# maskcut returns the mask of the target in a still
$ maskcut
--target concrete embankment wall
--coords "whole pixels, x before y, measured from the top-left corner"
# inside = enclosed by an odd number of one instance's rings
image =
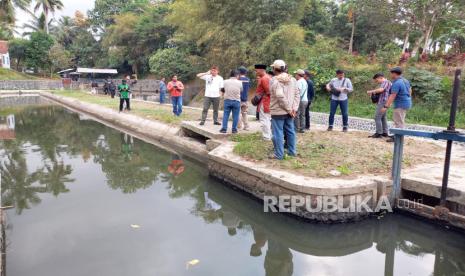
[[[63,87],[62,82],[61,80],[0,80],[0,90],[43,90],[60,89]]]

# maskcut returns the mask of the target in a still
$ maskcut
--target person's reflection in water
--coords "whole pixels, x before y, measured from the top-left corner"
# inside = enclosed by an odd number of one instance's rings
[[[250,254],[250,256],[255,257],[261,256],[262,254],[262,249],[265,245],[267,241],[266,233],[260,228],[252,225],[252,229],[255,243],[251,245]]]
[[[125,160],[126,161],[127,161],[131,160],[133,148],[134,141],[132,136],[127,134],[128,133],[123,133],[125,134],[121,134],[122,142],[121,146],[121,150],[124,156]]]
[[[237,231],[236,229],[239,228],[241,228],[241,222],[239,218],[235,214],[231,212],[226,210],[222,210],[222,224],[228,229],[228,233],[231,237],[232,236],[236,235]]]
[[[180,156],[176,154],[172,154],[172,160],[170,164],[168,166],[168,172],[172,174],[175,178],[176,177],[183,173],[185,168],[184,165],[183,161],[180,157]]]
[[[268,240],[268,248],[266,253],[264,265],[266,274],[266,276],[289,276],[293,274],[293,260],[292,262],[293,257],[291,251],[280,243],[273,240]]]

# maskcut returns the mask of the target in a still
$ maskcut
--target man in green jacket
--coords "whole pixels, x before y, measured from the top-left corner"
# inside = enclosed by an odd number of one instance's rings
[[[128,86],[125,79],[123,79],[121,84],[118,85],[118,89],[120,96],[119,112],[123,111],[123,107],[125,101],[126,103],[126,108],[129,112],[130,110],[130,93],[129,84]]]

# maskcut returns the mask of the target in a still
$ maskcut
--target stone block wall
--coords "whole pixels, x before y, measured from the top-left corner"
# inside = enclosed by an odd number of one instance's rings
[[[59,89],[63,88],[62,81],[60,80],[0,80],[0,90],[42,90]]]

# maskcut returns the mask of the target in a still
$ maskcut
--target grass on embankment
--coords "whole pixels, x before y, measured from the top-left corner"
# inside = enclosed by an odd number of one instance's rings
[[[433,107],[425,104],[417,102],[414,100],[412,109],[407,113],[406,122],[410,124],[418,124],[442,127],[447,127],[449,122],[450,106],[437,106]],[[361,95],[362,92],[357,92],[357,95],[352,95],[349,99],[349,115],[351,116],[372,119],[374,117],[376,106],[372,104],[370,98],[365,95]],[[312,106],[312,111],[318,112],[329,113],[329,109],[330,103],[329,96],[318,95]],[[465,129],[465,107],[460,105],[457,115],[456,127],[458,128]],[[392,107],[388,112],[388,119],[392,121]],[[338,114],[340,114],[340,110],[338,108]]]
[[[352,177],[365,174],[388,175],[391,170],[393,144],[387,142],[383,139],[377,139],[367,138],[367,133],[355,131],[349,133],[318,131],[313,130],[304,134],[299,134],[297,138],[297,157],[287,157],[281,161],[268,158],[273,152],[272,142],[262,140],[260,133],[235,135],[231,139],[237,143],[234,148],[235,153],[249,160],[263,162],[273,167],[291,171],[314,177],[332,177],[332,170],[340,173],[342,177]],[[428,142],[406,139],[404,154],[404,166],[410,167],[416,164],[432,162],[436,162],[440,159],[435,158],[434,154],[441,151],[441,147]]]
[[[133,100],[131,103],[131,109],[130,113],[136,115],[149,119],[158,121],[172,125],[180,125],[181,122],[187,120],[196,120],[200,118],[200,111],[188,109],[183,109],[182,115],[178,117],[173,115],[171,106],[167,105],[158,105],[160,104],[142,102]],[[119,105],[119,97],[111,98],[110,96],[100,95],[92,95],[82,91],[71,90],[69,91],[53,91],[52,93],[56,95],[72,98],[85,102],[96,104],[113,109],[113,110],[118,111]]]
[[[11,69],[0,68],[0,80],[34,80],[39,79],[38,77],[22,73],[19,72]]]

